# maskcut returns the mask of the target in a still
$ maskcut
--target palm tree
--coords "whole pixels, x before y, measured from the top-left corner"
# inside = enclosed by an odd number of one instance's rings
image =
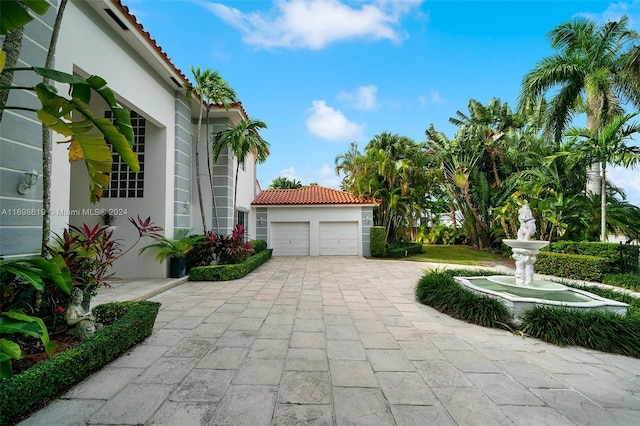
[[[586,112],[587,128],[597,132],[610,118],[623,113],[621,105],[628,101],[640,106],[640,85],[629,82],[640,76],[640,69],[632,64],[639,46],[629,46],[640,38],[637,32],[628,29],[629,18],[624,16],[618,20],[599,25],[591,20],[580,18],[561,24],[549,33],[551,47],[557,50],[557,54],[544,58],[523,79],[519,102],[520,110],[530,103],[538,100],[553,89],[559,89],[550,102],[546,130],[559,143],[564,131],[568,127],[575,113]],[[599,172],[599,165],[595,162],[588,173],[587,191],[597,193],[601,190],[598,184]]]
[[[201,71],[199,67],[195,67],[191,66],[190,69],[194,77],[196,85],[187,87],[186,90],[187,97],[191,97],[194,92],[200,99],[200,103],[198,123],[195,142],[195,151],[194,155],[197,190],[203,229],[203,233],[208,229],[204,210],[200,169],[200,164],[199,139],[202,127],[203,112],[206,112],[205,122],[206,124],[205,134],[209,135],[209,113],[212,105],[222,105],[227,111],[230,104],[236,101],[237,96],[235,92],[224,79],[220,76],[218,72],[207,69]],[[216,229],[219,233],[219,223],[213,181],[212,166],[209,151],[207,148],[207,163],[213,209],[216,220]]]
[[[223,131],[216,134],[213,149],[214,160],[216,162],[222,150],[226,147],[235,155],[236,159],[235,181],[233,203],[235,218],[236,201],[238,182],[238,175],[240,164],[244,163],[248,157],[249,153],[254,153],[257,164],[264,163],[268,157],[270,144],[259,135],[259,130],[268,128],[265,122],[258,120],[248,119],[242,119],[236,126]]]
[[[640,148],[627,146],[626,141],[630,139],[632,135],[640,131],[640,125],[633,123],[627,123],[639,113],[616,116],[601,128],[597,130],[586,128],[570,128],[566,134],[571,139],[570,152],[580,163],[587,162],[592,163],[596,162],[600,165],[601,171],[601,241],[606,241],[607,237],[606,222],[606,204],[607,200],[606,181],[606,170],[608,163],[615,166],[634,167],[640,163]]]
[[[278,177],[273,180],[269,186],[269,188],[274,189],[298,189],[302,187],[301,181],[293,179],[289,179],[285,177]]]

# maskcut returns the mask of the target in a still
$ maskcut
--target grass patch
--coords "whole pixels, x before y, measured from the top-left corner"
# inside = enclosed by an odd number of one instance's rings
[[[476,265],[481,266],[488,263],[503,262],[510,260],[500,255],[479,250],[468,246],[454,245],[433,245],[425,244],[421,254],[417,254],[401,259],[412,261],[439,263],[448,263],[470,265]]]
[[[520,325],[517,329],[512,322],[509,310],[499,301],[473,293],[456,282],[453,276],[483,276],[496,274],[492,271],[482,270],[455,270],[429,271],[420,279],[415,289],[416,298],[419,302],[429,305],[450,316],[487,327],[505,328],[561,346],[574,345],[622,355],[640,358],[640,298],[611,289],[595,286],[585,286],[562,283],[568,286],[575,287],[612,300],[629,304],[628,314],[624,316],[609,312],[587,311],[579,311],[561,307],[538,306],[523,312]]]

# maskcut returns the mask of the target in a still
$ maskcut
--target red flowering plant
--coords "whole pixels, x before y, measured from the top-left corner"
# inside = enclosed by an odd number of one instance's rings
[[[149,217],[143,220],[139,217],[128,219],[138,231],[138,238],[128,249],[124,250],[122,241],[113,238],[113,231],[108,227],[100,225],[91,226],[84,224],[80,226],[69,225],[61,235],[54,235],[54,244],[47,247],[49,253],[53,256],[60,254],[71,273],[73,285],[82,289],[84,294],[83,307],[88,310],[90,299],[97,294],[98,290],[101,286],[108,286],[107,280],[115,276],[110,271],[115,261],[123,256],[136,246],[141,239],[145,237],[157,238],[163,228],[155,225]],[[59,294],[51,294],[50,306],[54,312],[60,304]],[[66,303],[68,297],[63,301]]]
[[[205,238],[200,239],[188,255],[188,261],[189,267],[198,266],[206,266],[218,264],[234,264],[243,262],[246,257],[254,253],[253,249],[250,242],[245,240],[243,225],[237,224],[230,235],[223,235],[215,233],[211,230],[205,233]]]

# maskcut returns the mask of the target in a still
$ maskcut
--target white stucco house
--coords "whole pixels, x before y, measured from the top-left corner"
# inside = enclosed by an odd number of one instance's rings
[[[336,255],[370,256],[370,229],[373,224],[373,211],[376,201],[355,196],[347,192],[315,185],[295,189],[268,189],[259,193],[252,203],[252,207],[256,221],[256,238],[266,240],[269,247],[273,249],[273,256],[313,256]]]
[[[189,81],[120,0],[69,0],[64,13],[55,58],[55,69],[85,77],[95,74],[105,79],[121,105],[130,111],[141,169],[139,173],[131,172],[115,153],[110,185],[96,205],[89,202],[88,177],[84,162],[69,163],[66,145],[57,145],[63,138],[54,133],[52,153],[51,224],[53,232],[60,233],[68,225],[99,224],[98,210],[109,209],[117,216],[114,236],[128,246],[138,237],[135,229],[128,221],[128,217],[150,217],[171,238],[177,229],[190,229],[198,233],[203,232],[197,195],[194,161],[194,143],[200,104],[197,98],[187,99],[185,92]],[[23,195],[15,189],[25,179],[25,172],[33,169],[42,174],[41,126],[34,113],[7,109],[0,125],[0,211],[7,213],[0,216],[0,256],[5,259],[28,256],[39,252],[42,224],[41,215],[10,214],[11,212],[36,211],[42,207],[42,179]],[[220,224],[219,232],[228,234],[236,223],[246,224],[249,238],[256,238],[250,204],[258,192],[255,158],[252,154],[239,170],[236,207],[232,205],[235,181],[236,159],[224,151],[213,167],[214,187],[217,208],[214,212],[206,164],[207,136],[202,128],[200,149],[204,204],[208,230]],[[49,0],[52,6],[46,14],[27,24],[18,66],[40,66],[44,64],[58,5],[58,0]],[[160,278],[167,276],[167,266],[156,261],[151,250],[138,257],[137,248],[118,260],[115,269],[116,275],[123,278],[149,277]],[[214,132],[233,126],[248,115],[239,101],[228,109],[214,107],[210,114],[209,131]],[[26,103],[37,106],[37,99],[29,91],[11,91],[7,105]],[[92,96],[91,110],[98,116],[109,116],[105,103]],[[34,77],[18,73],[13,82],[17,85],[34,85]],[[60,84],[59,93],[66,93],[67,87]]]

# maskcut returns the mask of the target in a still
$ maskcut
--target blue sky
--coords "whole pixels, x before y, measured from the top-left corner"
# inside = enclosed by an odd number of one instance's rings
[[[398,0],[362,1],[329,0],[223,1],[122,0],[189,79],[191,65],[218,70],[236,91],[249,116],[266,122],[269,128],[260,133],[271,145],[271,155],[265,164],[258,166],[258,177],[264,189],[278,175],[337,188],[340,181],[334,170],[334,157],[346,151],[353,140],[361,149],[376,135],[385,131],[407,136],[418,142],[425,141],[425,131],[431,124],[451,138],[456,128],[447,121],[459,110],[465,112],[470,98],[486,104],[494,96],[515,107],[522,77],[542,58],[552,54],[546,35],[554,26],[580,16],[603,22],[628,14],[633,29],[640,30],[640,1],[459,1]],[[608,176],[626,191],[630,201],[640,206],[640,171],[611,169]]]

